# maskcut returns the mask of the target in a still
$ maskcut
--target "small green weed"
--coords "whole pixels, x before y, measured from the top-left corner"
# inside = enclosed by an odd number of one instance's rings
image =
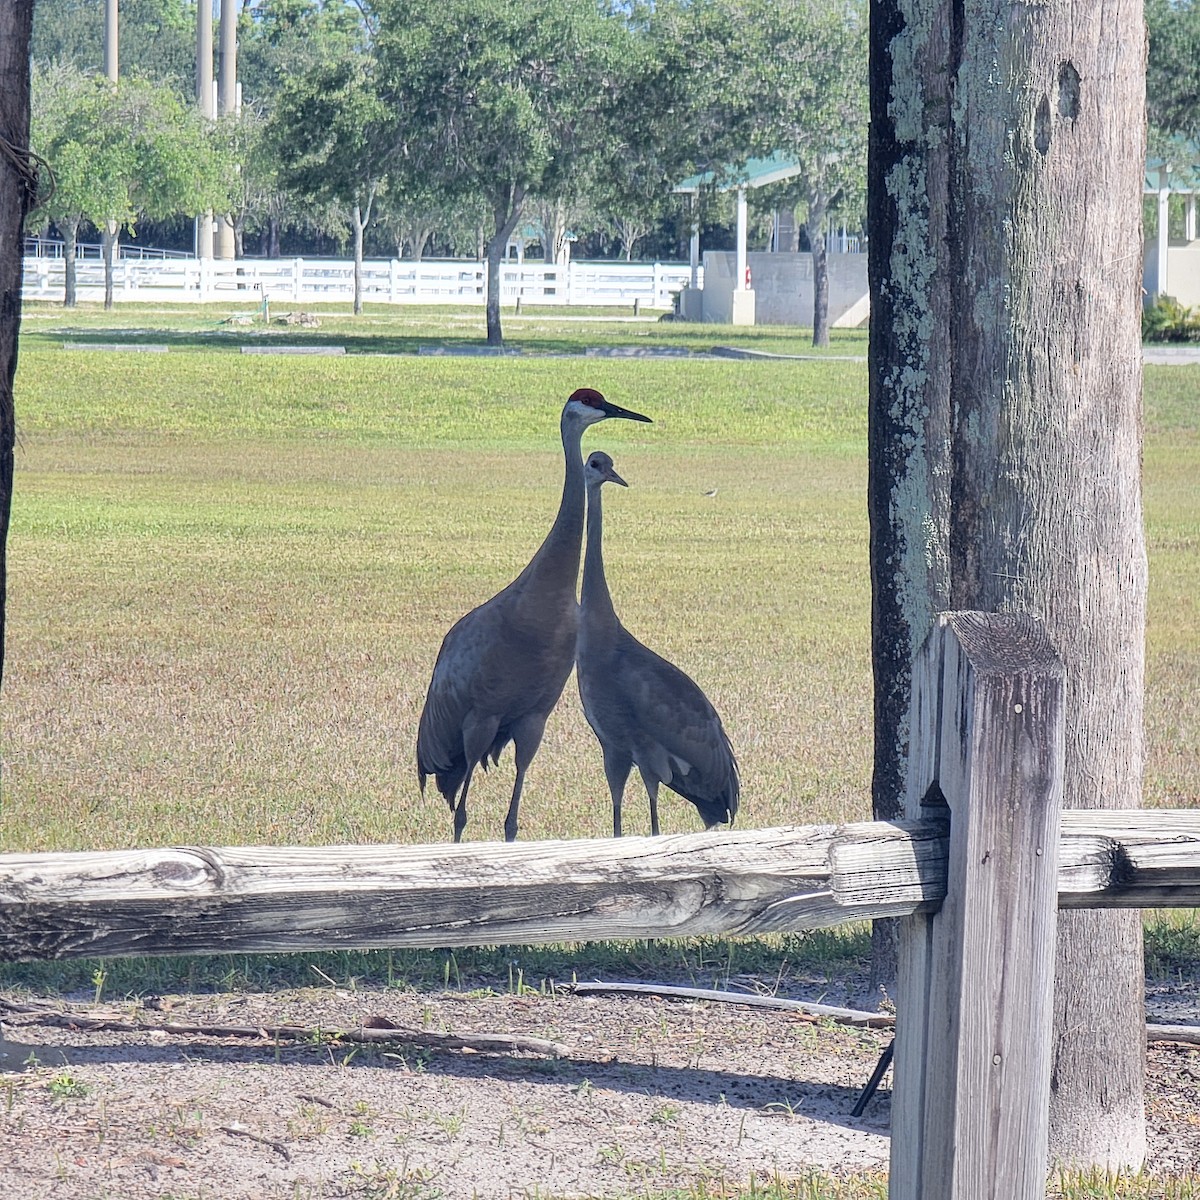
[[[53,1098],[57,1101],[63,1101],[71,1099],[82,1099],[90,1093],[92,1087],[68,1071],[63,1071],[52,1078],[47,1084],[47,1088]]]

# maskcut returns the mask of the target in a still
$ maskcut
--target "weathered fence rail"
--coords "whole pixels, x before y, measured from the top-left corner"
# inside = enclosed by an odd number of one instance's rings
[[[914,664],[910,769],[904,821],[596,841],[416,846],[189,848],[0,856],[0,959],[462,945],[769,932],[804,929],[881,916],[902,916],[889,1196],[894,1200],[1042,1200],[1047,1160],[1054,951],[1058,908],[1200,905],[1200,811],[1060,812],[1065,729],[1063,668],[1037,622],[1020,616],[945,614]]]
[[[636,838],[463,845],[179,848],[0,856],[0,960],[14,961],[92,956],[291,951],[370,947],[420,947],[777,932],[935,909],[946,897],[947,822],[930,819]],[[1059,836],[1058,894],[1060,907],[1200,905],[1200,812],[1166,810],[1134,813],[1066,813]]]

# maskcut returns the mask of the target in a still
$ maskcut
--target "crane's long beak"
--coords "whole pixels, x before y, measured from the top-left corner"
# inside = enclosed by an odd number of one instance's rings
[[[616,483],[624,487],[629,486],[623,478],[617,473],[613,467],[609,466],[604,469],[603,480]]]
[[[651,418],[617,405],[606,400],[599,406],[604,413],[606,417],[619,417],[647,423],[653,423]]]

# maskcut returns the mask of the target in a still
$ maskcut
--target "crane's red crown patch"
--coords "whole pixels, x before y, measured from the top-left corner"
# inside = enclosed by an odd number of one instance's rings
[[[604,397],[598,390],[586,387],[578,389],[572,393],[569,399],[572,401],[576,401],[592,407],[602,407],[606,402]]]

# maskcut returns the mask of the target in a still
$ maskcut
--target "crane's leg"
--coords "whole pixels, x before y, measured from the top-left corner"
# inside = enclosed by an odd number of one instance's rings
[[[652,836],[659,836],[660,830],[658,816],[658,792],[660,780],[639,766],[639,770],[648,793]]]
[[[469,716],[463,726],[462,739],[467,769],[454,813],[454,842],[460,842],[467,820],[467,794],[475,767],[483,758],[495,737],[499,724],[499,720],[490,718],[481,720]]]
[[[514,841],[517,835],[519,806],[526,772],[540,745],[544,730],[546,717],[535,714],[514,725],[512,735],[516,768],[516,777],[504,828],[506,842]]]
[[[604,769],[612,800],[614,837],[622,837],[621,810],[624,790],[632,765],[632,760],[629,756],[602,746]]]
[[[453,826],[455,843],[461,842],[462,836],[467,820],[467,795],[473,772],[473,766],[468,768],[455,804],[453,808]]]

